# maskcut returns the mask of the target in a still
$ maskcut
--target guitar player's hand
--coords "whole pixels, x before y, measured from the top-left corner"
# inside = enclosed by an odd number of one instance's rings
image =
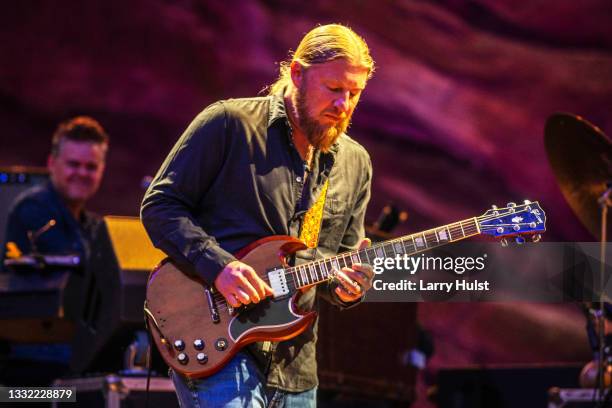
[[[225,298],[232,307],[237,307],[253,303],[258,303],[266,297],[273,294],[271,287],[257,275],[253,268],[246,264],[239,261],[233,261],[228,264],[225,267],[217,277],[214,283],[216,288]]]
[[[373,269],[371,265],[363,263],[359,264],[355,263],[349,268],[342,268],[342,270],[338,271],[336,276],[337,280],[340,284],[335,289],[336,295],[344,302],[348,303],[356,301],[363,296],[365,292],[371,288],[372,283],[372,279],[374,275]],[[371,241],[366,238],[360,244],[359,249],[363,249],[371,245]]]

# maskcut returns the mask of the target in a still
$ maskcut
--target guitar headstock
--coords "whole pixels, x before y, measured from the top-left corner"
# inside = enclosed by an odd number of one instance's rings
[[[482,233],[498,238],[516,237],[518,243],[524,242],[524,236],[528,235],[532,235],[535,242],[539,241],[542,236],[538,235],[546,230],[546,217],[544,212],[538,202],[532,202],[525,200],[522,204],[508,203],[506,207],[500,208],[494,206],[477,219]]]

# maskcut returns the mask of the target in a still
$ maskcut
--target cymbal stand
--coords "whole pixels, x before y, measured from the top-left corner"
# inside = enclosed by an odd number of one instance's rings
[[[602,406],[601,402],[608,399],[604,397],[605,381],[605,358],[604,354],[605,342],[605,308],[604,304],[606,300],[604,294],[604,275],[606,263],[607,223],[608,208],[612,205],[612,201],[611,197],[612,191],[612,182],[608,181],[606,184],[607,189],[598,200],[601,207],[601,230],[600,253],[600,277],[599,282],[600,286],[599,305],[599,309],[596,314],[597,318],[599,341],[598,370],[597,379],[599,400],[598,407]]]

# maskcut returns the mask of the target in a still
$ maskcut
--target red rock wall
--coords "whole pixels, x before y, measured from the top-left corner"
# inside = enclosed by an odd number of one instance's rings
[[[186,124],[202,108],[217,99],[253,95],[275,79],[278,63],[309,29],[318,23],[347,23],[367,39],[378,66],[356,112],[350,133],[370,150],[375,170],[374,193],[369,215],[373,221],[384,204],[391,200],[410,213],[410,219],[397,232],[410,232],[479,214],[490,205],[527,198],[540,200],[550,218],[548,240],[585,240],[590,238],[571,213],[556,185],[543,149],[543,129],[546,118],[555,111],[577,112],[612,133],[612,5],[609,1],[535,0],[524,2],[486,0],[433,2],[417,1],[257,1],[223,2],[139,0],[132,1],[4,2],[0,16],[0,164],[44,165],[51,134],[58,121],[80,112],[100,119],[113,139],[104,187],[92,205],[98,212],[136,215],[141,194],[141,177],[153,174]],[[552,306],[446,305],[422,305],[419,317],[435,334],[438,347],[437,366],[470,363],[582,360],[588,356],[581,318],[574,306]],[[526,318],[529,325],[515,325]]]

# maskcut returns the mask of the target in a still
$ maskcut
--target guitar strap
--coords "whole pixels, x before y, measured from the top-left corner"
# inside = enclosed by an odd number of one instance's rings
[[[300,230],[299,239],[306,244],[308,248],[313,248],[317,247],[318,243],[322,220],[324,206],[329,183],[329,178],[322,188],[320,195],[315,203],[306,213]],[[266,354],[271,352],[274,348],[271,341],[263,341],[261,344],[261,351]],[[269,355],[266,367],[264,371],[267,376],[271,362],[271,358]]]
[[[324,206],[329,183],[329,179],[327,179],[315,204],[306,212],[299,236],[299,239],[305,243],[308,248],[313,248],[317,247],[318,243],[322,220]]]

